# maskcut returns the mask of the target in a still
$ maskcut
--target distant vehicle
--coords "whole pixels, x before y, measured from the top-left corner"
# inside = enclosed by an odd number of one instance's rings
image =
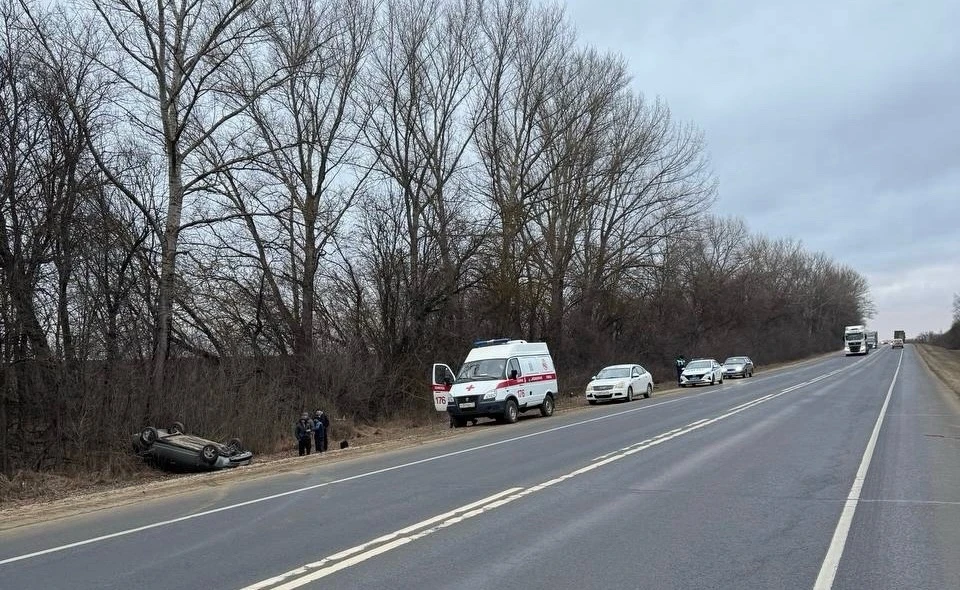
[[[441,412],[444,405],[453,426],[465,426],[467,422],[483,417],[493,418],[508,423],[516,422],[522,412],[538,409],[544,418],[553,414],[558,385],[555,367],[546,343],[530,343],[526,341],[503,338],[475,342],[456,377],[448,365],[437,363],[433,364],[433,393],[436,409]]]
[[[904,347],[904,343],[902,339],[896,337],[893,341],[892,348],[898,348],[902,349]]]
[[[845,326],[844,337],[844,351],[847,356],[855,354],[860,355],[866,355],[869,351],[867,344],[865,326],[861,325]]]
[[[894,333],[894,339],[900,339],[902,344],[906,339],[905,335],[905,331],[901,330],[895,330]]]
[[[595,405],[598,401],[618,399],[629,402],[639,395],[649,399],[653,394],[653,379],[649,372],[640,365],[632,364],[623,364],[606,367],[596,374],[586,387],[585,396],[590,405]]]
[[[866,335],[868,348],[871,349],[876,349],[878,346],[878,336],[876,331],[867,331]]]
[[[134,450],[137,455],[162,468],[178,471],[204,471],[224,469],[249,464],[253,453],[244,449],[240,440],[235,438],[225,443],[220,443],[192,435],[185,434],[182,423],[176,422],[167,429],[161,429],[150,426],[133,435]]]
[[[681,374],[680,384],[682,387],[691,386],[695,386],[701,384],[722,384],[723,380],[723,367],[714,359],[696,359],[688,362]]]
[[[731,357],[726,359],[723,365],[723,373],[725,377],[752,377],[754,370],[754,364],[750,358],[746,356]]]

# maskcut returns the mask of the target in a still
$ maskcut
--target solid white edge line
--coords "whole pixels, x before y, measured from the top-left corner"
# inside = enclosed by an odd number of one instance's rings
[[[875,449],[878,438],[901,367],[903,355],[902,350],[897,366],[884,401],[868,442],[848,495],[814,586],[814,590],[830,590],[833,585],[840,563],[865,480]]]
[[[156,522],[95,537],[0,560],[0,566],[41,556],[137,533],[268,501],[306,492],[321,488],[377,475],[497,446],[578,426],[653,408],[696,398],[713,393],[713,388],[706,391],[604,415],[477,446],[450,452],[339,479],[274,494],[162,521]],[[864,357],[853,364],[836,370],[826,376],[855,367],[870,357]],[[768,379],[789,375],[792,371],[766,376],[751,383],[757,383]]]

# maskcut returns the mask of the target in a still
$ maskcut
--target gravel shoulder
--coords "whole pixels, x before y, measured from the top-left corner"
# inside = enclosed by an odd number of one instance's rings
[[[927,344],[916,344],[915,346],[921,358],[929,370],[960,397],[960,350],[951,350]]]

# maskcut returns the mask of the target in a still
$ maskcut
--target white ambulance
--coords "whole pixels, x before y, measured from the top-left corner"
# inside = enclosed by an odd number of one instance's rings
[[[507,423],[516,422],[521,412],[538,409],[543,417],[553,415],[558,387],[557,377],[552,358],[545,343],[529,343],[523,340],[497,339],[476,342],[456,375],[446,364],[434,364],[432,381],[435,406],[438,411],[448,411],[453,425],[462,426],[481,417],[494,418]]]

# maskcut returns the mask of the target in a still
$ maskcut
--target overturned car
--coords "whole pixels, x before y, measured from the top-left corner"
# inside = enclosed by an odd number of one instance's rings
[[[220,443],[185,433],[183,423],[175,422],[167,430],[148,426],[133,436],[133,446],[136,454],[156,466],[174,471],[209,471],[249,464],[253,453],[243,448],[241,441],[235,438],[224,443]]]

